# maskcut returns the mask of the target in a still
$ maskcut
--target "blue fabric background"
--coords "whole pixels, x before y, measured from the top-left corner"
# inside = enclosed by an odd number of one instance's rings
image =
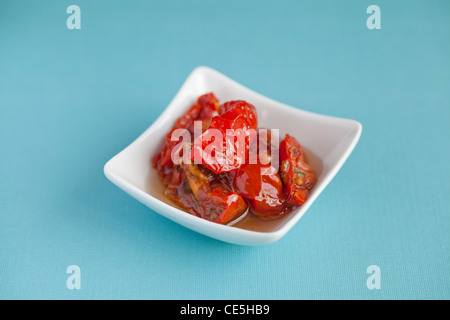
[[[450,299],[449,252],[449,199],[450,1],[144,1],[0,1],[0,299],[444,299]],[[179,226],[151,211],[110,183],[103,175],[103,165],[145,130],[165,108],[189,73],[198,65],[210,66],[251,88],[281,102],[318,113],[356,119],[364,125],[361,140],[345,165],[298,224],[280,241],[263,247],[242,247],[216,241]],[[66,8],[73,3],[81,7],[81,30],[68,30]],[[366,7],[376,3],[381,9],[381,30],[368,30]],[[81,290],[68,290],[66,269],[70,264],[81,267]],[[381,268],[381,290],[368,290],[366,268],[375,264]]]

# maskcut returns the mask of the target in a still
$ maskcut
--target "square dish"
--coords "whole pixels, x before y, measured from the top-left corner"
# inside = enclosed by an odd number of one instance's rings
[[[163,216],[190,229],[210,237],[230,243],[244,245],[260,245],[272,243],[285,235],[300,219],[340,169],[358,142],[362,129],[361,123],[353,120],[333,117],[313,113],[288,106],[263,96],[245,87],[213,69],[201,66],[195,69],[188,77],[169,105],[154,123],[132,143],[106,163],[104,170],[106,177],[125,192]],[[318,180],[307,202],[276,222],[269,223],[267,228],[254,228],[239,223],[223,225],[200,218],[183,211],[166,198],[163,186],[156,171],[151,166],[151,157],[160,151],[165,135],[169,132],[177,118],[183,114],[196,101],[197,97],[208,92],[213,92],[221,102],[240,99],[247,101],[254,105],[257,110],[259,127],[274,129],[279,129],[281,137],[288,133],[297,138],[303,147],[310,164],[317,174]]]

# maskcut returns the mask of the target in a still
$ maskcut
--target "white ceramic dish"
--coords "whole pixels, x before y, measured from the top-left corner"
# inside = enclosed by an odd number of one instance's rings
[[[358,121],[321,115],[293,108],[263,96],[243,86],[209,67],[198,67],[189,76],[177,94],[157,120],[140,136],[126,148],[107,162],[103,170],[107,178],[130,195],[158,213],[190,229],[219,240],[242,245],[259,245],[271,243],[283,237],[299,220],[339,170],[352,151],[360,137],[362,126]],[[176,120],[180,116],[196,101],[197,97],[208,92],[214,92],[221,103],[230,100],[246,100],[255,106],[257,110],[259,126],[272,129],[280,129],[280,138],[288,133],[296,138],[305,150],[309,162],[318,173],[318,181],[305,205],[298,208],[271,231],[255,231],[214,223],[192,215],[177,208],[164,196],[162,185],[156,172],[151,166],[150,161],[151,157],[160,151],[165,136],[170,130]]]

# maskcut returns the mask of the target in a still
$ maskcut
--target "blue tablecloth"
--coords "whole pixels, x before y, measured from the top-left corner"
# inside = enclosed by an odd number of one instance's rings
[[[449,208],[450,30],[450,1],[215,1],[0,1],[0,299],[399,299],[450,299],[449,254],[450,212]],[[141,204],[108,181],[103,174],[103,164],[151,125],[171,100],[189,73],[198,65],[210,66],[264,95],[304,110],[358,120],[364,125],[361,139],[348,161],[296,226],[282,239],[270,245],[257,247],[236,246],[211,239],[171,222]],[[80,7],[81,29],[68,29],[66,9],[74,3]],[[367,8],[374,3],[380,8],[381,29],[369,29]],[[68,289],[68,266],[79,265],[81,289]],[[379,266],[381,289],[368,289],[368,266]]]

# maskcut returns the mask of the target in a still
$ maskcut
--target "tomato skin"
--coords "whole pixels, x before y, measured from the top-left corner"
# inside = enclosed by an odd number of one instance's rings
[[[175,124],[173,129],[184,128],[189,129],[193,134],[194,125],[194,121],[205,121],[209,126],[209,123],[213,117],[217,116],[220,108],[219,101],[213,93],[208,93],[199,97],[196,102],[184,115],[179,118]],[[170,141],[170,135],[169,138]]]
[[[178,141],[171,141],[173,131],[177,129],[186,129],[190,131],[191,135],[194,133],[194,121],[202,121],[202,125],[206,127],[208,126],[212,118],[217,115],[220,108],[218,100],[213,93],[208,93],[199,97],[194,105],[191,106],[185,114],[178,118],[170,132],[165,136],[165,143],[161,151],[160,164],[162,166],[173,165],[171,157],[173,148],[178,144]]]
[[[199,115],[201,111],[202,107],[199,103],[195,103],[182,117],[178,118],[172,130],[167,136],[170,141],[170,135],[173,130],[180,128],[189,128],[194,121]]]
[[[236,100],[234,101],[230,101],[225,103],[220,106],[219,112],[222,117],[230,119],[236,119],[243,118],[246,122],[248,127],[256,130],[258,122],[257,121],[256,110],[254,106],[242,100]]]
[[[244,165],[248,156],[249,146],[255,136],[257,125],[256,109],[250,104],[244,101],[229,101],[219,107],[219,116],[213,117],[208,128],[195,140],[191,153],[191,157],[192,161],[196,161],[201,160],[201,164],[217,174],[234,170],[239,168]],[[220,133],[222,137],[222,141],[215,141],[221,148],[213,153],[207,151],[209,146],[214,142],[215,133]],[[239,147],[235,140],[235,136],[227,134],[232,130],[236,135],[245,139],[243,149]]]
[[[272,148],[270,131],[266,131],[267,137],[263,132],[259,130],[257,136],[254,140],[255,145],[252,145],[250,153],[256,161],[256,163],[246,164],[240,168],[232,172],[233,186],[238,193],[245,199],[252,210],[253,214],[264,219],[272,219],[283,215],[288,209],[286,205],[281,177],[274,166],[273,159],[271,153]],[[274,148],[274,152],[278,153],[278,148]]]
[[[207,220],[223,224],[230,222],[244,213],[247,209],[247,205],[241,196],[234,192],[226,190],[221,186],[220,182],[215,181],[215,176],[208,174],[206,170],[195,164],[183,164],[182,167],[187,182],[182,191],[193,197],[193,202],[189,207],[193,209],[193,213]]]
[[[282,181],[278,173],[268,174],[262,174],[262,170],[270,168],[270,166],[258,164],[247,164],[233,172],[233,185],[237,193],[247,200],[248,203],[254,214],[260,217],[267,218],[282,214],[286,209],[283,197]]]
[[[302,149],[298,141],[290,135],[286,134],[285,139],[280,144],[280,164],[281,162],[280,172],[281,178],[283,182],[287,203],[294,205],[303,205],[307,200],[311,190],[314,186],[317,180],[316,174],[307,163]]]
[[[245,213],[247,209],[247,205],[244,200],[241,196],[234,192],[224,194],[221,190],[215,189],[211,196],[215,203],[223,204],[223,209],[218,215],[211,219],[211,217],[203,217],[217,223],[224,224],[228,223]]]
[[[218,115],[220,108],[219,102],[215,95],[212,93],[208,93],[199,97],[197,101],[197,104],[201,106],[201,111],[198,117],[200,119],[205,119],[207,118],[212,119],[213,117]]]
[[[189,123],[186,127],[193,135],[194,131],[194,121],[202,121],[202,131],[209,127],[211,120],[216,116],[217,116],[220,108],[219,101],[213,93],[208,93],[199,97],[195,105],[201,109],[193,121]]]

